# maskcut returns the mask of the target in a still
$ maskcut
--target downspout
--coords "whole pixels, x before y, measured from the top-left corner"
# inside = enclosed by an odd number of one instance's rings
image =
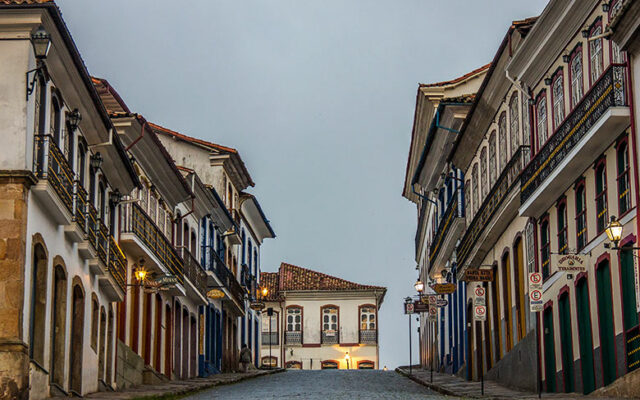
[[[279,322],[281,326],[280,327],[278,335],[279,337],[279,341],[281,357],[280,358],[281,368],[285,368],[286,363],[285,365],[284,359],[285,355],[284,342],[284,313],[283,309],[282,300],[279,300],[280,310],[280,315]]]
[[[144,137],[145,129],[145,128],[148,124],[148,122],[143,118],[136,114],[134,114],[135,117],[143,120],[141,131],[140,135],[135,139],[133,141],[130,145],[125,148],[125,151],[128,151],[135,145]]]
[[[529,93],[528,91],[527,91],[518,84],[514,79],[510,77],[508,72],[505,68],[505,76],[514,86],[517,89],[525,95],[528,100],[529,100],[532,98]]]
[[[438,128],[454,133],[459,134],[460,132],[460,131],[450,128],[442,126],[439,123],[439,118],[440,112],[439,107],[437,111],[436,109],[436,128]]]

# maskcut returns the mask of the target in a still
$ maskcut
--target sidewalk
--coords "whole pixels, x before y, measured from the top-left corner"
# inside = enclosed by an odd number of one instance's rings
[[[230,384],[257,377],[285,371],[282,369],[275,369],[273,370],[255,370],[244,373],[232,373],[218,374],[205,378],[197,378],[181,381],[168,381],[165,383],[154,385],[143,385],[121,391],[111,392],[99,392],[88,395],[84,398],[95,399],[117,400],[124,399],[158,398],[178,396],[211,388],[216,386]]]
[[[397,372],[413,380],[418,383],[442,394],[466,398],[489,399],[538,399],[538,393],[515,390],[500,385],[493,381],[484,380],[484,397],[481,393],[481,382],[477,381],[468,381],[454,375],[433,372],[433,383],[431,383],[431,376],[429,370],[420,369],[419,367],[413,367],[411,377],[408,373],[408,366],[396,368]],[[585,395],[572,393],[542,393],[542,399],[568,399],[585,398]],[[611,397],[602,397],[588,396],[588,398],[596,400],[615,399]]]

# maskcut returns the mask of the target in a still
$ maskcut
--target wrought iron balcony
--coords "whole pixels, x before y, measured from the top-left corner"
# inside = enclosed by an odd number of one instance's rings
[[[415,252],[417,256],[420,251],[420,245],[422,238],[422,231],[427,221],[427,217],[426,212],[428,206],[428,202],[424,200],[421,201],[421,206],[418,221],[415,237]]]
[[[592,163],[593,158],[602,153],[613,140],[629,123],[629,112],[614,109],[627,106],[625,80],[625,67],[621,65],[613,65],[608,68],[554,133],[526,167],[522,174],[521,203],[525,206],[532,197],[536,197],[539,189],[544,190],[546,196],[555,198],[566,188],[566,182],[572,181],[571,177],[565,176],[564,172],[574,171],[579,174]],[[540,211],[539,206],[524,215],[534,214]],[[557,188],[553,187],[549,190],[548,184],[557,182]],[[586,156],[577,156],[577,151]],[[563,176],[558,176],[561,170]]]
[[[377,342],[377,330],[375,329],[367,329],[365,330],[360,330],[359,333],[359,343],[364,344],[376,344]]]
[[[236,278],[223,261],[216,251],[210,251],[209,264],[207,266],[207,270],[214,272],[218,278],[229,291],[239,306],[243,304],[245,291]]]
[[[120,287],[124,290],[126,283],[126,273],[127,263],[126,258],[124,254],[112,236],[109,236],[109,249],[108,270]]]
[[[262,332],[261,335],[262,339],[261,341],[262,345],[278,345],[279,343],[278,336],[278,332],[277,331],[273,331],[271,332]]]
[[[179,249],[180,255],[183,261],[183,267],[184,275],[194,286],[203,297],[206,297],[207,289],[207,278],[206,273],[200,264],[197,260],[186,247],[180,247]]]
[[[321,339],[321,343],[324,344],[339,344],[339,332],[334,330],[323,330],[322,332]]]
[[[457,261],[458,265],[465,266],[468,258],[474,246],[478,244],[478,240],[493,217],[515,185],[517,185],[526,161],[528,158],[529,147],[525,146],[521,146],[514,154],[485,198],[473,219],[467,228],[457,249]]]
[[[285,334],[285,343],[288,345],[301,345],[302,343],[302,332],[300,331],[286,331]]]
[[[34,138],[34,172],[37,178],[42,180],[46,180],[57,196],[60,202],[70,217],[73,214],[74,206],[74,197],[75,175],[71,167],[58,147],[52,135],[36,135]],[[63,223],[63,220],[58,221]]]
[[[121,225],[123,234],[129,233],[135,235],[144,244],[148,251],[155,256],[166,269],[171,274],[177,278],[178,282],[184,285],[184,270],[183,261],[176,250],[162,232],[140,206],[136,204],[127,204],[122,210],[121,214],[123,221]]]
[[[429,258],[430,265],[432,265],[435,259],[441,251],[443,242],[446,236],[449,232],[456,218],[462,218],[458,204],[458,196],[454,195],[452,199],[449,203],[447,209],[440,222],[432,243],[430,247]]]

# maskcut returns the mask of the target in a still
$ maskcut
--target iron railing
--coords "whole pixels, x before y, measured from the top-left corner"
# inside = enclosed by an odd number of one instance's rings
[[[109,251],[109,237],[110,237],[108,228],[104,224],[100,218],[98,221],[97,238],[96,239],[98,257],[107,265],[108,261],[107,260],[107,255]]]
[[[627,105],[625,89],[625,66],[616,64],[609,67],[563,122],[526,167],[522,174],[521,197],[522,204],[529,199],[561,162],[566,158],[568,154],[581,140],[585,135],[606,112],[609,108]]]
[[[222,260],[216,251],[210,250],[209,265],[206,266],[208,270],[214,272],[218,278],[229,291],[238,304],[242,305],[243,303],[245,291],[244,290],[231,271]]]
[[[510,191],[519,180],[520,174],[528,157],[529,146],[520,146],[506,166],[482,203],[479,209],[471,222],[468,226],[457,250],[457,260],[459,265],[465,265],[469,254],[495,213],[500,207]]]
[[[120,287],[124,290],[126,283],[126,273],[127,263],[126,258],[124,254],[112,236],[110,236],[109,241],[109,250],[108,269],[110,273],[114,278]]]
[[[81,228],[86,235],[87,231],[87,218],[88,214],[87,211],[89,202],[88,199],[88,194],[82,185],[80,181],[76,180],[74,183],[74,208],[73,219]]]
[[[640,367],[640,329],[638,325],[626,332],[626,340],[627,362],[627,370],[632,371]]]
[[[127,204],[124,208],[121,213],[123,219],[122,228],[122,233],[131,233],[136,235],[145,245],[148,249],[166,268],[181,284],[184,284],[184,269],[183,262],[176,250],[162,232],[138,204]]]
[[[288,345],[298,345],[302,344],[302,332],[300,331],[286,331],[285,334],[285,343]]]
[[[278,336],[278,332],[262,332],[261,336],[262,338],[262,342],[261,340],[262,345],[278,345],[279,343]]]
[[[431,266],[441,249],[441,245],[449,230],[458,214],[458,198],[455,194],[449,203],[446,211],[439,225],[430,247],[429,260]]]
[[[50,135],[35,135],[35,150],[34,167],[37,178],[42,179],[46,179],[57,194],[68,211],[73,214],[74,204],[74,193],[75,179],[74,172],[55,142],[54,138]]]
[[[365,330],[360,330],[359,333],[359,343],[364,344],[376,344],[377,342],[377,330],[375,329],[367,329]]]
[[[207,292],[206,273],[200,264],[197,260],[186,247],[179,247],[180,253],[183,263],[183,269],[185,277],[191,281],[201,295],[205,297]]]
[[[327,331],[323,330],[322,332],[321,339],[321,343],[324,344],[338,344],[339,342],[339,332],[337,331]]]
[[[417,228],[415,236],[415,249],[416,255],[420,250],[420,244],[422,235],[422,231],[428,219],[426,213],[428,202],[422,198],[420,212],[418,216],[418,221]]]

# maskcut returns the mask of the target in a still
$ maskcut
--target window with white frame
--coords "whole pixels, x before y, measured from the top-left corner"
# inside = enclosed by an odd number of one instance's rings
[[[514,93],[511,98],[509,105],[510,130],[511,148],[512,155],[516,152],[520,144],[519,135],[520,135],[519,128],[519,115],[518,98],[517,93]]]
[[[546,141],[548,136],[547,117],[546,99],[543,95],[539,100],[536,107],[536,124],[537,132],[539,147],[542,147]]]
[[[493,131],[490,136],[489,141],[489,184],[492,188],[497,178],[496,152],[496,133],[497,132]]]
[[[480,156],[480,161],[481,169],[480,173],[481,179],[481,198],[485,198],[488,190],[487,177],[487,151],[486,146],[482,148]]]
[[[500,171],[503,170],[507,163],[507,151],[508,147],[507,138],[507,129],[506,112],[503,112],[499,118],[498,129],[498,133],[499,135],[498,140],[499,154],[499,159]]]
[[[291,307],[287,309],[287,316],[286,325],[287,331],[291,332],[293,331],[297,332],[301,331],[302,323],[302,309],[299,307]]]
[[[478,181],[478,165],[477,163],[473,165],[472,174],[472,182],[473,210],[473,214],[475,215],[478,209],[479,204]]]
[[[522,114],[522,129],[523,131],[522,136],[523,140],[522,141],[523,145],[528,146],[530,143],[530,130],[529,105],[524,93],[523,93],[521,98]],[[531,152],[527,153],[531,155]]]
[[[333,307],[327,307],[322,309],[323,327],[323,332],[331,332],[335,333],[338,329],[338,312],[337,308]]]
[[[360,330],[376,330],[376,313],[374,307],[362,307],[360,311]]]
[[[565,114],[564,103],[564,94],[563,77],[561,72],[556,77],[553,82],[552,90],[553,94],[553,108],[554,124],[554,128],[557,128],[561,124],[564,119]]]
[[[571,76],[571,106],[574,107],[577,105],[582,98],[583,94],[583,76],[582,57],[582,53],[579,51],[577,51],[571,60],[570,70]]]
[[[602,33],[602,26],[597,26],[591,31],[589,44],[590,54],[590,60],[591,82],[593,84],[599,78],[603,71],[602,41],[601,37],[600,39],[590,40],[601,35]]]

